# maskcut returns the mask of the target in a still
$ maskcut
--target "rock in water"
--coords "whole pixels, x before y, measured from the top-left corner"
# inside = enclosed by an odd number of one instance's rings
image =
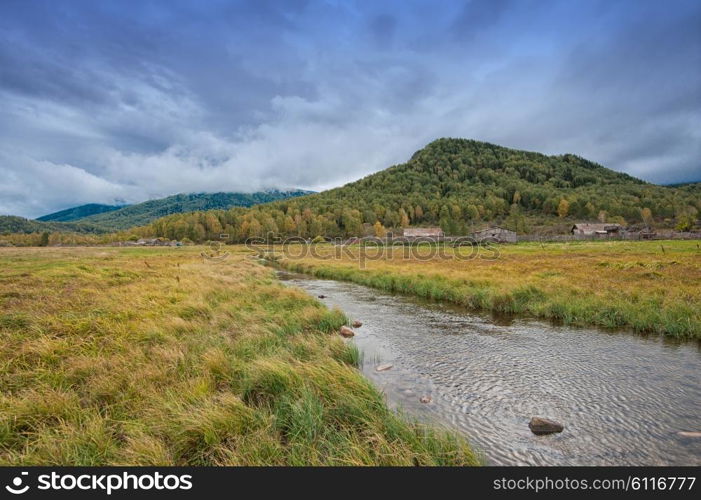
[[[358,328],[362,326],[362,322],[356,320],[354,321],[353,321],[352,325],[354,328]]]
[[[390,369],[394,366],[391,364],[381,364],[376,367],[376,371],[381,372],[381,371],[385,371]]]
[[[564,427],[561,423],[545,418],[539,417],[532,417],[528,425],[530,429],[534,434],[539,435],[558,433],[563,431]]]
[[[346,326],[342,326],[340,329],[340,335],[344,337],[352,337],[355,335],[353,331],[353,330]]]
[[[322,299],[326,298],[326,296],[322,294],[320,295],[318,295],[319,300],[320,299]]]
[[[432,400],[430,396],[423,396],[420,398],[420,402],[423,403],[430,403]]]

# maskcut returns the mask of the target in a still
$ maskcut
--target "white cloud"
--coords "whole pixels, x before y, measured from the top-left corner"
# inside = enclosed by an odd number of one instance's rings
[[[112,17],[94,19],[72,35],[82,42],[67,48],[64,27],[55,28],[53,16],[47,16],[41,30],[33,24],[27,32],[57,44],[53,51],[30,37],[10,36],[0,27],[0,143],[0,211],[32,217],[85,202],[139,201],[181,192],[212,191],[251,191],[269,188],[330,188],[405,160],[431,140],[442,136],[465,137],[550,153],[572,152],[653,181],[671,181],[699,173],[699,67],[693,58],[700,36],[687,33],[698,13],[686,17],[684,26],[668,11],[651,18],[660,25],[648,32],[630,23],[623,7],[611,10],[596,4],[608,14],[597,17],[584,5],[564,8],[555,23],[547,6],[507,8],[509,3],[473,2],[462,14],[457,5],[441,9],[418,5],[398,10],[346,2],[284,8],[253,4],[235,7],[231,18],[210,12],[169,13],[177,30],[154,23],[115,23]],[[597,30],[597,44],[589,44],[587,26]],[[652,75],[647,69],[656,63],[665,70]],[[674,78],[681,68],[684,78]]]
[[[13,155],[11,159],[4,155],[0,155],[0,176],[4,181],[0,186],[0,215],[12,215],[21,214],[33,217],[43,215],[47,207],[63,207],[92,202],[109,202],[121,198],[125,193],[124,187],[113,183],[79,168],[65,164],[57,164],[46,161],[38,161],[29,157]],[[9,163],[13,168],[8,168]]]

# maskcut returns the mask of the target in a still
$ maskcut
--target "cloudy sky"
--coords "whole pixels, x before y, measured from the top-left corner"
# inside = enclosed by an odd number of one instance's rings
[[[571,152],[656,183],[701,180],[701,1],[539,0],[403,1],[109,1],[1,0],[0,5],[0,213],[33,217],[81,203],[137,202],[180,192],[237,191],[297,187],[317,190],[342,184],[409,158],[413,152],[437,137],[464,137],[553,154]]]

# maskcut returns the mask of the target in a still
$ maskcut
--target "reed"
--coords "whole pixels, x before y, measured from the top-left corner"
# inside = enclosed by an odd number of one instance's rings
[[[235,251],[228,259],[215,263],[202,259],[197,248],[139,249],[83,248],[0,249],[0,464],[16,465],[474,465],[479,461],[466,442],[449,433],[418,425],[389,410],[381,394],[357,370],[360,353],[335,333],[348,318],[299,290],[285,287],[275,279],[272,271],[247,258],[245,251]]]
[[[694,241],[665,241],[665,253],[661,251],[658,242],[603,242],[527,243],[499,246],[497,259],[492,251],[479,253],[472,260],[456,259],[454,253],[468,250],[445,248],[443,254],[428,260],[397,251],[376,259],[362,257],[363,248],[356,247],[340,252],[326,244],[316,248],[314,258],[308,252],[303,258],[282,258],[278,262],[283,268],[324,278],[346,280],[387,291],[409,294],[435,300],[452,302],[473,309],[550,319],[573,325],[631,329],[641,333],[657,333],[679,338],[701,338],[701,255]]]

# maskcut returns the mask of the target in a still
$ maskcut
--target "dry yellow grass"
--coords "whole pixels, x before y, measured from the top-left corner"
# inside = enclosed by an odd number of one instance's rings
[[[405,255],[406,249],[397,248],[379,259],[371,258],[379,252],[376,248],[368,248],[366,258],[360,259],[363,248],[356,246],[341,252],[328,245],[319,245],[313,258],[308,251],[305,257],[283,258],[280,263],[287,268],[323,277],[349,280],[383,289],[454,302],[476,309],[523,314],[559,320],[572,324],[631,328],[640,332],[655,332],[685,338],[701,336],[701,250],[697,241],[600,242],[526,243],[499,246],[497,259],[493,250],[481,250],[475,259],[454,259],[454,249],[444,248],[444,255],[427,260]],[[431,250],[426,246],[420,253],[427,256]],[[296,249],[287,254],[301,255],[301,250]],[[469,249],[461,248],[462,255],[470,253]]]
[[[347,318],[300,291],[283,287],[268,270],[238,251],[218,264],[199,257],[200,249],[47,248],[43,249],[0,249],[0,463],[86,465],[119,464],[235,464],[258,465],[312,464],[474,464],[477,460],[463,440],[404,421],[386,407],[383,398],[357,371],[358,352],[335,333]]]

